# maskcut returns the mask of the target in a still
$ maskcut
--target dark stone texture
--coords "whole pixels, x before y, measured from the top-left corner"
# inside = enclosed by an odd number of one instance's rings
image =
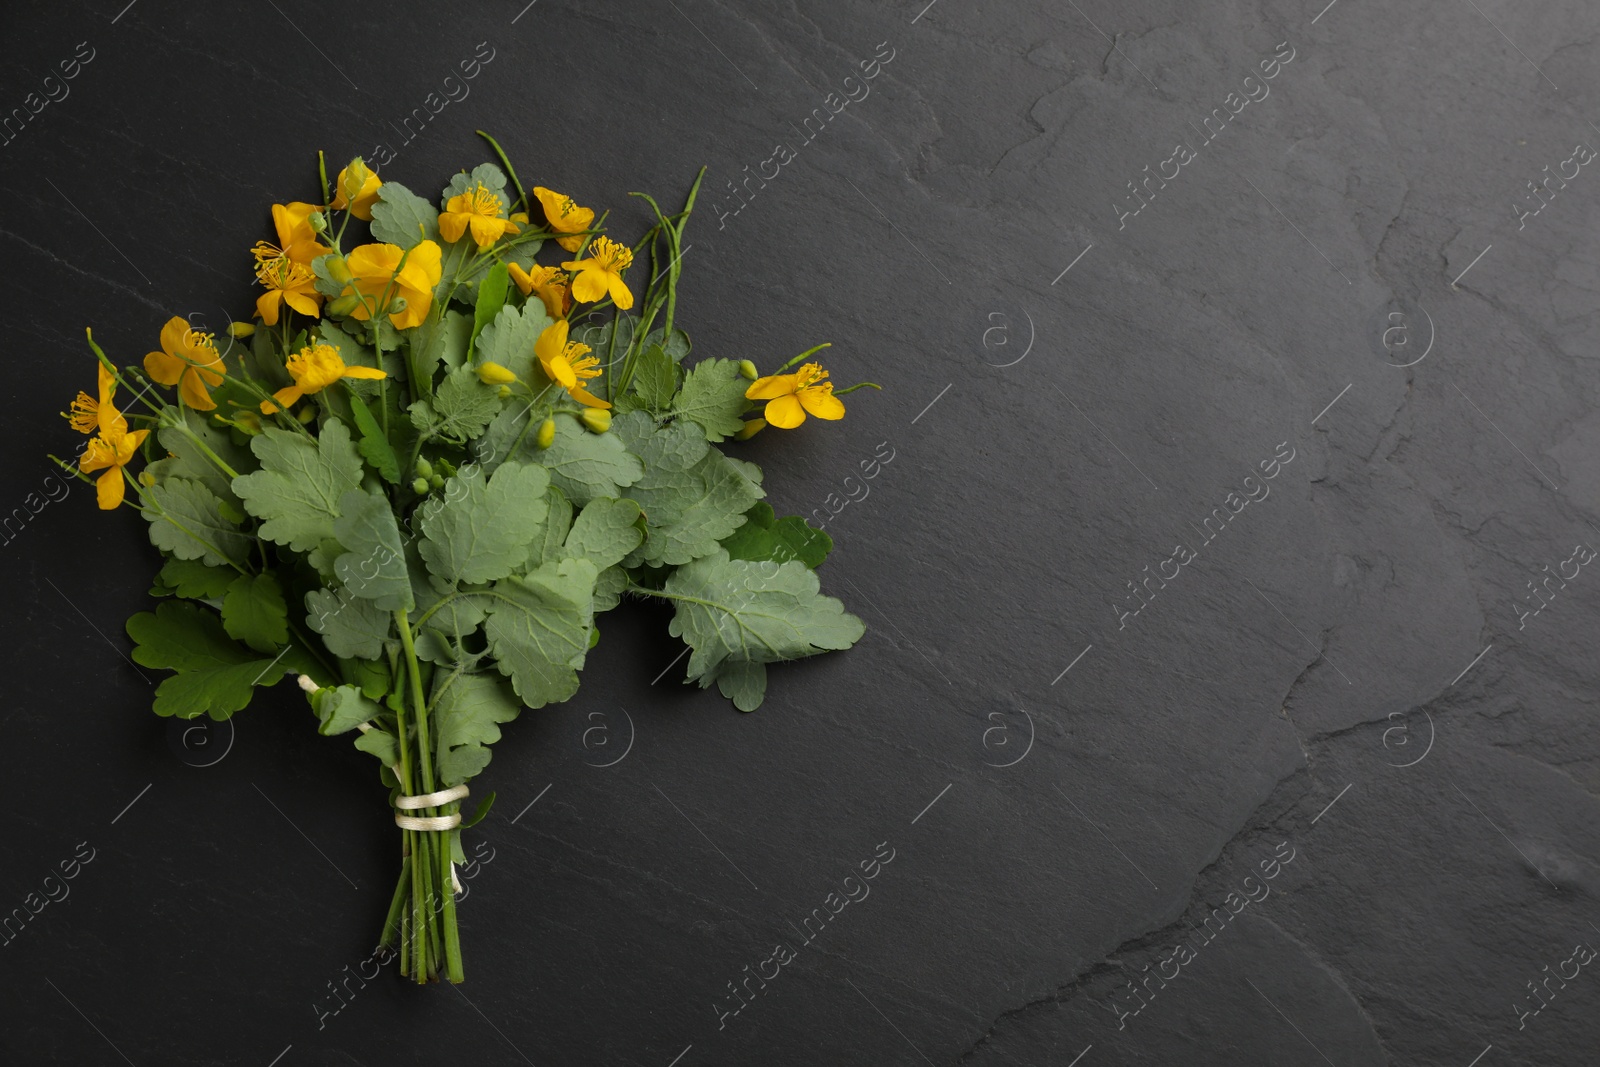
[[[752,716],[678,681],[663,612],[630,604],[607,619],[579,698],[516,722],[480,783],[500,793],[461,912],[469,981],[459,991],[372,980],[335,1016],[328,986],[366,959],[393,882],[396,842],[369,758],[317,733],[298,693],[284,685],[203,746],[150,715],[151,679],[128,664],[121,621],[143,606],[152,557],[136,514],[98,515],[85,488],[6,529],[8,832],[0,911],[20,906],[83,841],[94,859],[4,947],[5,1063],[322,1064],[1282,1064],[1588,1067],[1596,1062],[1598,978],[1583,970],[1536,1016],[1528,988],[1599,936],[1595,623],[1600,581],[1587,566],[1522,626],[1516,606],[1580,544],[1600,545],[1600,417],[1594,380],[1600,176],[1584,165],[1535,217],[1529,183],[1600,140],[1599,13],[1580,2],[1290,3],[731,3],[233,4],[109,3],[7,5],[0,115],[18,106],[85,40],[95,57],[0,150],[8,352],[5,511],[22,506],[73,443],[55,414],[90,375],[83,325],[124,362],[139,358],[174,312],[215,327],[250,309],[249,252],[273,200],[314,199],[316,148],[335,160],[392,146],[383,174],[427,193],[486,156],[471,131],[495,131],[527,180],[573,191],[631,233],[647,225],[636,188],[673,203],[708,164],[678,311],[700,353],[775,363],[823,339],[837,380],[873,379],[844,422],[751,441],[778,511],[811,515],[887,440],[895,457],[827,527],[839,545],[822,578],[870,627],[858,649],[775,670],[768,704]],[[807,946],[795,927],[886,841],[895,859]],[[395,130],[483,40],[495,57],[409,144]],[[880,45],[893,60],[812,142],[799,127]],[[781,940],[798,954],[737,1016],[730,992]],[[725,183],[757,171],[781,141],[797,154],[743,209]],[[1266,489],[1208,542],[1197,529],[1214,508]],[[1179,166],[1138,215],[1126,183]],[[1180,569],[1136,616],[1129,582]],[[1195,929],[1246,891],[1262,895],[1207,938]],[[1270,82],[1245,76],[1293,48]],[[1283,444],[1276,478],[1246,484]]]

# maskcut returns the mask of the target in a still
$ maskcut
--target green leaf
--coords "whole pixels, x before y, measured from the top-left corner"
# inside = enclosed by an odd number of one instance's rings
[[[574,523],[565,543],[565,554],[571,557],[588,559],[600,572],[622,561],[643,542],[642,513],[637,503],[630,499],[596,498],[585,507]]]
[[[620,603],[621,595],[628,587],[629,579],[627,571],[619,565],[609,567],[600,573],[596,581],[594,600],[594,613],[599,614],[614,608]]]
[[[255,684],[273,685],[292,667],[282,659],[263,658],[230,640],[217,613],[198,604],[178,601],[162,603],[154,613],[140,612],[128,620],[127,631],[136,644],[131,656],[139,665],[178,671],[157,687],[153,708],[158,715],[193,718],[205,713],[220,721],[249,704]]]
[[[682,329],[674,328],[669,338],[665,337],[662,329],[658,328],[651,331],[646,340],[646,345],[659,344],[673,362],[681,364],[691,351],[690,339]]]
[[[820,595],[817,574],[798,561],[781,563],[732,560],[721,549],[681,567],[668,578],[661,591],[675,603],[675,613],[668,632],[683,639],[693,648],[688,671],[704,688],[736,668],[727,686],[748,703],[760,700],[751,671],[738,665],[792,660],[827,650],[848,648],[865,633],[861,620],[845,612],[839,600]]]
[[[219,566],[242,562],[248,558],[253,539],[221,513],[222,501],[205,485],[189,478],[170,478],[146,490],[150,503],[144,514],[150,523],[149,534],[152,543],[173,557],[183,560],[202,560],[206,565]]]
[[[383,479],[391,484],[398,484],[400,479],[399,460],[377,420],[361,397],[351,394],[348,398],[356,427],[361,436],[357,446],[360,453]]]
[[[746,514],[746,524],[720,542],[732,559],[741,560],[782,562],[796,558],[812,569],[822,565],[834,544],[828,534],[811,526],[798,516],[787,516],[779,520],[770,505],[759,501]]]
[[[239,576],[238,571],[228,568],[211,566],[197,560],[168,559],[158,574],[157,582],[181,598],[201,600],[221,598],[233,580]]]
[[[369,600],[356,597],[346,589],[336,591],[314,590],[306,594],[307,619],[311,628],[322,635],[325,646],[338,658],[376,659],[383,654],[385,641],[390,635],[392,617]]]
[[[491,361],[506,367],[525,381],[543,384],[545,379],[534,354],[534,346],[540,334],[552,324],[542,302],[534,298],[520,308],[508,305],[499,308],[491,321],[484,323],[474,345],[475,363]]]
[[[573,523],[574,510],[571,503],[558,487],[551,486],[547,492],[548,511],[540,536],[535,538],[530,545],[525,570],[530,570],[545,562],[558,560],[565,557],[564,544]]]
[[[269,427],[253,439],[252,448],[263,469],[235,480],[234,487],[251,514],[267,520],[260,528],[260,536],[300,552],[309,552],[325,539],[335,537],[333,527],[342,494],[361,485],[362,463],[351,441],[349,430],[335,418],[325,422],[315,442],[299,434]]]
[[[646,407],[654,411],[665,411],[670,406],[678,388],[678,366],[660,345],[650,345],[640,352],[633,372],[632,387]]]
[[[354,741],[354,747],[375,756],[385,768],[391,768],[401,761],[397,739],[386,731],[375,728],[361,733]]]
[[[501,738],[500,724],[514,720],[522,709],[506,679],[490,674],[456,675],[435,687],[432,717],[438,731],[438,748],[435,770],[441,787],[462,784],[480,773],[489,762],[491,753],[487,747]]]
[[[471,172],[461,171],[452,176],[450,183],[441,193],[441,204],[447,203],[450,198],[472,191],[481,184],[507,204],[512,200],[506,193],[507,178],[504,172],[494,163],[485,162],[475,167]]]
[[[474,324],[472,338],[474,342],[486,326],[492,323],[498,313],[505,305],[510,284],[508,270],[504,263],[495,263],[482,280],[477,290],[474,317]]]
[[[737,466],[710,447],[697,429],[680,424],[657,428],[645,413],[632,413],[613,419],[612,429],[643,462],[646,471],[625,493],[639,503],[648,520],[648,536],[639,556],[650,564],[680,565],[715,550],[719,542],[745,523],[744,513],[764,494]]]
[[[451,308],[440,318],[430,317],[412,332],[411,345],[419,376],[425,378],[431,392],[432,378],[441,363],[448,372],[465,364],[474,328],[473,318]]]
[[[484,629],[498,669],[511,678],[516,693],[527,706],[535,708],[570,698],[578,688],[577,670],[583,665],[590,639],[596,569],[585,559],[568,559],[543,564],[523,578],[511,577],[496,583],[485,598],[488,616]]]
[[[210,459],[196,442],[195,437],[237,473],[248,473],[258,466],[247,449],[234,444],[227,428],[209,424],[199,413],[189,410],[184,413],[185,425],[194,438],[175,425],[163,425],[156,434],[161,446],[173,455],[148,464],[147,469],[159,483],[172,478],[184,478],[200,482],[220,499],[237,505],[238,501],[231,484],[231,478]]]
[[[258,652],[274,653],[288,642],[287,611],[282,589],[276,577],[269,572],[252,576],[240,575],[228,586],[221,607],[223,626],[229,636],[245,643]]]
[[[489,582],[506,577],[526,559],[529,543],[539,535],[547,510],[548,473],[540,466],[509,463],[500,466],[487,481],[477,465],[468,465],[447,481],[443,495],[432,497],[420,507],[422,538],[419,548],[430,572],[448,586]]]
[[[334,524],[335,536],[346,551],[334,561],[334,573],[352,595],[369,600],[384,611],[409,610],[414,604],[401,535],[393,512],[387,499],[381,492],[356,489],[343,494],[339,503],[340,513]]]
[[[418,401],[410,406],[412,420],[419,430],[460,442],[479,436],[500,411],[502,405],[496,388],[481,381],[475,369],[469,366],[462,366],[449,373],[439,387],[430,406],[427,401]]]
[[[563,413],[555,416],[557,431],[553,443],[538,455],[539,462],[549,469],[552,481],[576,504],[583,505],[597,497],[618,497],[624,488],[633,485],[644,473],[644,467],[639,458],[629,452],[623,441],[613,433],[594,434],[585,429],[576,417]]]
[[[749,712],[756,710],[763,701],[766,689],[767,675],[765,663],[742,660],[728,660],[716,671],[715,680],[722,695],[733,702],[740,711]]]
[[[395,181],[384,181],[379,188],[378,201],[373,204],[371,234],[376,241],[395,244],[406,251],[426,239],[441,242],[437,224],[439,211],[434,205]]]
[[[375,719],[383,712],[383,708],[354,685],[342,685],[335,687],[323,687],[311,694],[310,702],[320,721],[319,732],[324,735],[335,735],[355,729],[361,724]]]
[[[688,373],[672,407],[672,414],[692,421],[701,427],[708,441],[719,442],[739,431],[743,425],[742,415],[753,405],[744,395],[750,383],[739,374],[737,361],[713,358],[700,361]]]

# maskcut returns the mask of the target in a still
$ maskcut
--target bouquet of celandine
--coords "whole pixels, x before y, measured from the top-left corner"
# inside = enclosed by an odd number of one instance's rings
[[[844,405],[809,352],[762,378],[748,360],[689,359],[690,338],[674,323],[683,234],[700,181],[681,212],[668,216],[646,195],[655,223],[632,248],[607,236],[592,210],[541,186],[529,197],[497,144],[488,139],[506,169],[487,163],[453,177],[438,205],[352,161],[330,187],[321,168],[323,202],[272,205],[277,240],[255,245],[258,324],[232,323],[227,345],[173,317],[140,367],[118,367],[89,339],[99,362],[97,396],[80,393],[66,417],[88,440],[71,472],[96,482],[99,507],[135,506],[165,559],[150,593],[167,601],[127,623],[137,663],[175,671],[155,692],[158,715],[223,719],[248,705],[255,690],[295,673],[327,735],[358,731],[355,746],[377,758],[404,839],[401,873],[381,936],[410,978],[463,980],[454,898],[461,829],[486,815],[492,794],[463,822],[461,805],[505,724],[521,711],[572,698],[587,653],[600,638],[594,617],[629,595],[664,599],[676,610],[668,630],[691,646],[688,674],[749,712],[763,701],[767,664],[851,646],[865,629],[837,600],[820,595],[816,570],[832,547],[827,535],[764,505],[761,469],[713,446],[761,430],[844,416]],[[644,255],[651,269],[637,302],[629,276]],[[143,414],[118,409],[119,387],[149,407]],[[563,254],[536,261],[547,240]]]

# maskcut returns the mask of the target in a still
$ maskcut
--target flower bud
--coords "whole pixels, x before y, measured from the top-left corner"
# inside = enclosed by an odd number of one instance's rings
[[[316,232],[321,233],[327,232],[328,228],[328,223],[322,211],[314,211],[309,215],[307,220],[312,229]]]
[[[508,216],[510,221],[519,225],[526,225],[530,222],[528,212],[517,211]]]
[[[331,255],[325,260],[325,269],[332,280],[341,284],[348,284],[352,277],[347,261],[343,256]]]
[[[767,425],[766,419],[758,417],[746,421],[741,429],[734,434],[735,438],[741,441],[748,440]]]
[[[443,488],[445,481],[441,474],[435,473],[428,478],[428,484],[433,490],[438,490]]]
[[[517,380],[516,375],[510,370],[501,364],[491,361],[486,361],[478,365],[477,372],[481,381],[490,385],[507,385]]]
[[[595,433],[603,433],[610,429],[611,421],[611,413],[608,409],[592,408],[585,407],[579,418],[589,430]]]
[[[153,487],[156,483],[156,478],[150,471],[146,470],[141,472],[138,476],[139,484],[147,488]]]
[[[429,491],[430,485],[429,479],[424,477],[419,476],[413,481],[412,486],[413,491],[419,495],[424,495]]]
[[[304,425],[311,423],[316,418],[316,408],[313,406],[307,406],[302,408],[296,417]]]
[[[353,201],[360,197],[369,178],[374,176],[362,158],[356,157],[339,173],[339,192],[346,201]]]
[[[243,339],[252,336],[255,331],[255,327],[251,322],[231,322],[228,328],[229,335],[237,339]]]
[[[738,367],[740,375],[748,380],[754,381],[758,378],[759,374],[758,370],[755,365],[751,360],[745,359],[739,361]]]
[[[497,394],[500,399],[504,400],[510,398],[512,394],[511,386],[507,385],[502,385],[498,387]]]
[[[420,477],[425,478],[431,477],[434,472],[432,465],[425,457],[419,457],[416,462],[415,467],[415,474]]]
[[[301,673],[297,678],[297,685],[304,691],[308,693],[314,693],[320,688],[316,682],[309,676]]]
[[[386,309],[388,314],[396,314],[404,311],[409,304],[405,297],[397,297],[392,298]]]
[[[541,449],[548,448],[554,440],[557,428],[555,421],[552,417],[544,420],[537,433],[536,444]]]
[[[335,317],[347,317],[352,314],[357,307],[361,306],[360,296],[354,294],[346,294],[328,302],[325,308],[325,313]]]
[[[233,421],[232,425],[243,433],[253,436],[261,432],[261,424],[260,417],[257,413],[249,411],[240,411]]]

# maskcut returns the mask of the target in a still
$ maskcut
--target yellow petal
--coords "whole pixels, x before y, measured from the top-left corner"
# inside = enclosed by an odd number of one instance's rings
[[[771,400],[783,396],[792,394],[795,390],[795,374],[782,374],[758,378],[748,387],[745,394],[747,399],[756,400]]]
[[[831,384],[823,387],[813,387],[800,390],[797,395],[800,403],[810,414],[825,420],[836,420],[844,418],[845,408],[843,402],[833,395]]]
[[[466,229],[468,220],[465,215],[455,212],[447,212],[440,215],[438,221],[440,231],[442,236],[447,242],[454,243],[461,238]]]
[[[277,391],[274,395],[277,404],[267,400],[261,401],[260,408],[264,414],[272,414],[281,409],[286,409],[301,399],[304,394],[300,387],[296,385],[291,385]]]
[[[533,292],[535,285],[533,278],[518,264],[513,261],[507,264],[510,277],[524,296],[528,296]]]
[[[292,291],[283,291],[283,300],[294,310],[309,317],[320,317],[320,308],[316,299],[304,293]],[[274,323],[266,323],[270,326]]]
[[[595,396],[580,386],[575,386],[568,389],[569,395],[579,403],[587,407],[602,409],[608,409],[612,407],[610,403]]]
[[[623,280],[620,274],[612,273],[608,275],[609,291],[617,308],[628,311],[633,305],[633,295]]]
[[[342,377],[373,380],[387,378],[387,372],[380,369],[358,365],[356,366],[346,366]]]
[[[772,400],[765,406],[764,417],[770,425],[783,429],[792,429],[802,424],[806,418],[806,413],[799,400],[793,395],[785,395]]]
[[[607,274],[600,270],[582,270],[574,281],[571,288],[571,294],[578,302],[597,302],[607,294]]]
[[[267,326],[275,326],[278,322],[280,305],[283,295],[282,290],[269,290],[258,297],[256,304],[257,314]]]
[[[121,468],[113,466],[96,480],[96,493],[99,510],[113,510],[123,502],[125,490],[124,478]]]

